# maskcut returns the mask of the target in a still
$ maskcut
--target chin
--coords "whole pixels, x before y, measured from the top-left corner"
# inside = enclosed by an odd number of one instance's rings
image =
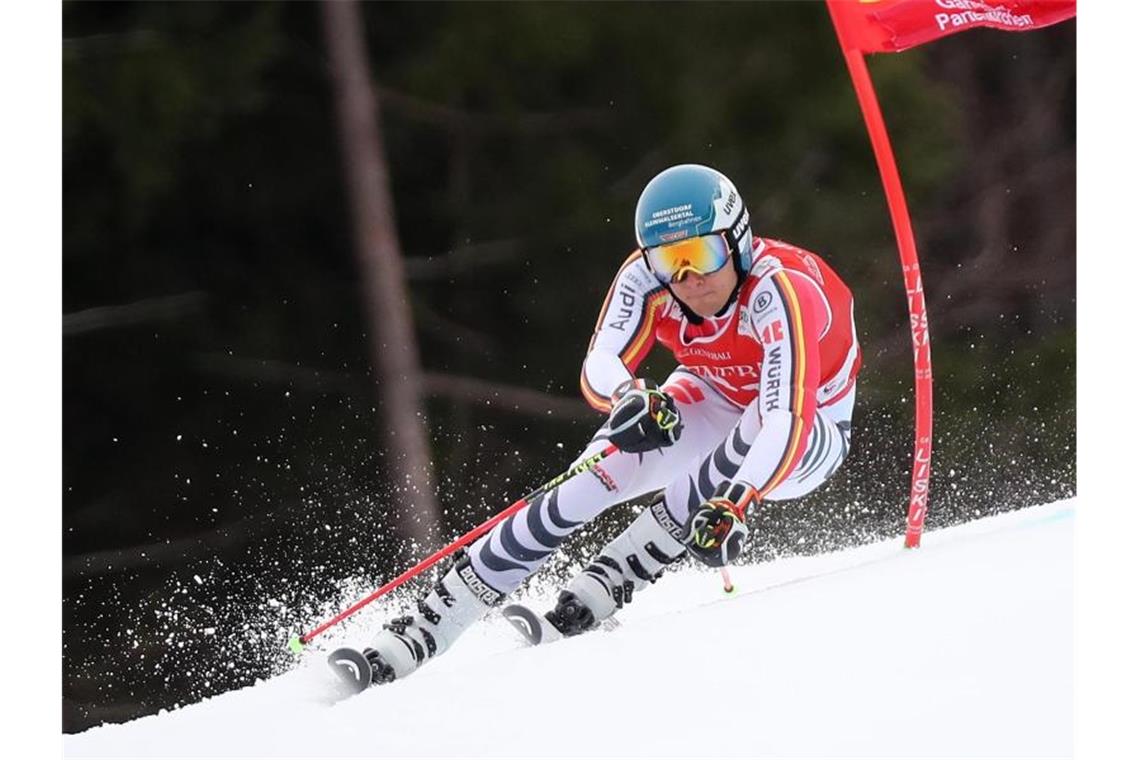
[[[690,310],[703,318],[714,317],[718,311],[725,306],[729,294],[717,295],[708,294],[701,297],[689,299],[680,296],[680,299],[685,305]]]
[[[701,317],[709,318],[714,316],[718,310],[718,305],[711,303],[689,307]]]

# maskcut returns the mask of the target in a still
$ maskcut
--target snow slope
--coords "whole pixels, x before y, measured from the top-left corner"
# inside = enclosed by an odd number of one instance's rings
[[[837,756],[848,757],[1066,757],[1073,753],[1073,519],[1075,499],[1005,514],[926,534],[920,551],[904,551],[898,539],[823,556],[789,559],[731,570],[739,592],[724,596],[716,572],[691,569],[668,575],[621,613],[621,627],[537,648],[522,648],[505,621],[496,615],[475,626],[448,654],[407,679],[330,706],[320,702],[327,676],[318,652],[287,675],[170,712],[63,737],[66,757],[596,757],[600,756],[671,757]],[[361,644],[367,636],[359,631],[347,639]]]

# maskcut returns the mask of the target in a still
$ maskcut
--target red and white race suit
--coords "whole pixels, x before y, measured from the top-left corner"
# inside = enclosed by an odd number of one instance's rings
[[[759,398],[757,410],[763,423],[748,460],[737,477],[755,487],[761,499],[781,484],[798,465],[807,446],[816,411],[837,404],[852,392],[862,359],[855,333],[852,293],[828,265],[815,254],[776,240],[755,238],[754,262],[732,305],[720,315],[692,324],[675,298],[654,277],[638,253],[630,256],[619,270],[602,309],[582,368],[580,385],[587,402],[601,411],[609,411],[612,390],[633,376],[655,341],[669,348],[681,366],[665,387],[682,405],[682,420],[699,389],[684,374],[696,376],[741,410]]]
[[[661,489],[666,512],[653,515],[661,529],[677,537],[690,512],[727,480],[751,486],[754,500],[798,498],[820,486],[843,462],[850,445],[850,424],[861,357],[855,332],[852,293],[827,264],[813,253],[779,241],[755,237],[753,263],[733,302],[717,317],[691,320],[671,292],[654,277],[639,252],[629,256],[620,268],[606,297],[582,368],[581,389],[588,403],[603,413],[611,408],[610,396],[620,383],[631,379],[655,342],[671,350],[679,364],[662,385],[678,402],[683,428],[676,444],[642,454],[617,452],[586,474],[575,476],[471,545],[472,564],[481,579],[507,593],[538,568],[571,532],[610,506]],[[604,426],[577,461],[607,446]]]

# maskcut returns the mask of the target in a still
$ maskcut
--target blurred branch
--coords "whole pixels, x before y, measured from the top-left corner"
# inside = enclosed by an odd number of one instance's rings
[[[506,263],[519,259],[521,244],[517,238],[483,242],[457,248],[442,255],[423,257],[405,257],[404,264],[408,280],[422,280],[441,279],[466,274],[473,271],[481,270],[488,265]]]
[[[376,380],[369,380],[356,373],[322,370],[270,359],[258,359],[239,357],[218,353],[200,353],[192,356],[191,363],[194,368],[203,373],[223,376],[239,380],[271,383],[289,386],[297,390],[313,392],[333,392],[374,399]]]
[[[161,36],[157,31],[150,29],[137,29],[123,32],[94,34],[76,37],[67,37],[62,39],[62,49],[65,56],[82,57],[89,54],[107,51],[141,47],[153,44],[159,40]]]
[[[468,377],[441,373],[423,373],[424,391],[428,394],[548,419],[561,419],[599,421],[599,415],[579,399],[549,394],[531,389]]]
[[[654,146],[637,160],[620,176],[609,183],[607,190],[614,198],[621,198],[637,195],[649,178],[655,175],[665,161],[665,151],[662,146]]]
[[[438,340],[446,344],[448,348],[462,351],[468,354],[477,355],[487,358],[496,358],[502,354],[502,346],[499,341],[488,335],[446,317],[430,307],[423,304],[416,304],[413,309],[418,325],[424,330],[431,333]]]
[[[63,335],[76,335],[100,329],[129,326],[152,321],[177,319],[202,309],[208,297],[203,291],[193,291],[181,294],[147,299],[121,305],[96,307],[63,315]]]
[[[524,112],[509,114],[481,114],[402,93],[390,87],[377,85],[376,92],[382,106],[388,107],[399,115],[450,129],[490,132],[494,131],[536,134],[567,131],[584,127],[597,128],[610,126],[615,118],[614,112],[607,109],[576,108],[550,112]]]
[[[255,527],[247,517],[232,524],[181,539],[155,542],[126,548],[92,552],[63,558],[63,577],[65,581],[121,572],[146,566],[174,564],[189,557],[197,557],[222,550],[231,550],[243,546],[267,531],[271,521],[262,521],[262,528]]]
[[[598,421],[598,415],[583,402],[575,398],[550,394],[527,388],[446,373],[422,372],[421,394],[548,419]],[[215,353],[203,353],[193,358],[193,365],[199,371],[244,380],[262,381],[289,386],[297,390],[317,392],[335,392],[374,399],[376,381],[358,373],[321,370],[276,360],[244,358]]]

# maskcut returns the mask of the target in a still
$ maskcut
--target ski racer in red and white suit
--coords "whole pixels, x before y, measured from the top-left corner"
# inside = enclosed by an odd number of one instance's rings
[[[613,505],[651,494],[647,507],[566,586],[545,619],[564,636],[594,628],[687,553],[708,564],[721,567],[739,555],[747,535],[746,510],[757,501],[797,498],[820,486],[839,467],[848,452],[860,352],[855,333],[852,293],[818,255],[779,241],[753,236],[744,204],[732,182],[712,168],[688,164],[665,170],[647,186],[638,205],[636,226],[640,248],[622,263],[603,305],[581,371],[581,389],[590,405],[610,416],[576,461],[580,462],[612,444],[620,449],[585,473],[569,478],[479,538],[411,614],[384,627],[367,651],[375,681],[402,677],[444,650],[487,609],[533,574],[575,530]],[[634,375],[655,342],[671,350],[679,364],[660,388]]]
[[[704,425],[703,416],[739,416],[752,404],[757,435],[744,438],[751,446],[735,477],[753,488],[753,500],[800,497],[823,482],[836,468],[846,452],[854,390],[861,359],[855,335],[852,294],[831,268],[816,255],[777,240],[755,237],[753,263],[733,302],[721,314],[693,323],[675,297],[650,274],[639,253],[630,256],[619,271],[603,306],[581,373],[580,387],[587,401],[600,411],[609,412],[613,390],[631,379],[655,342],[668,348],[680,364],[663,386],[680,406],[685,431],[675,446],[696,456],[711,449],[723,424]],[[812,448],[820,456],[805,458],[811,436],[832,433],[816,429],[818,410],[824,429],[832,422],[842,435],[825,466],[819,445]],[[711,402],[718,412],[703,408]]]

